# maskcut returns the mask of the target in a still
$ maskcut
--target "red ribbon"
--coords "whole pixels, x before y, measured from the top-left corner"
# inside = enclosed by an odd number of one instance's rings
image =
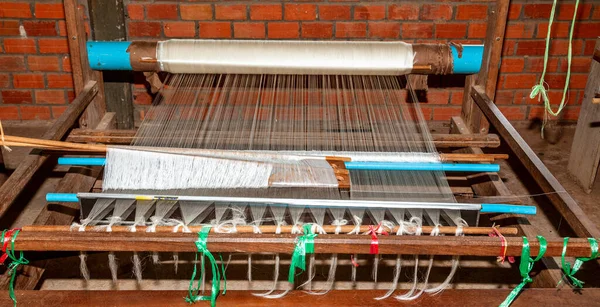
[[[500,233],[496,227],[492,227],[493,231],[489,233],[490,238],[491,237],[499,237],[501,241],[501,250],[500,254],[497,258],[498,263],[499,262],[504,263],[506,256],[508,245],[506,238]],[[514,257],[510,256],[508,258],[509,263],[514,263],[515,261]]]
[[[378,232],[382,224],[380,224],[375,227],[372,225],[369,226],[369,231],[366,233],[371,235],[370,255],[371,254],[378,254],[379,252],[379,244],[377,234],[377,230]],[[381,231],[381,234],[385,235],[389,234],[385,231]]]
[[[6,251],[12,238],[14,232],[20,229],[10,229],[12,230],[7,230],[3,239],[4,240],[2,244],[2,256],[0,256],[0,266],[1,264],[2,266],[8,257],[8,253],[7,255]]]

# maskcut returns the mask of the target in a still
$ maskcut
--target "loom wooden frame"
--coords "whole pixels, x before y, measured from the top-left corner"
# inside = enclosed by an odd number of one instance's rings
[[[498,109],[493,102],[508,11],[509,0],[498,0],[489,6],[489,15],[482,68],[480,74],[467,77],[461,115],[451,119],[452,134],[464,135],[464,140],[474,140],[473,135],[486,135],[491,128],[496,131],[544,192],[554,194],[547,196],[550,203],[561,215],[579,239],[575,239],[569,250],[570,255],[589,256],[589,250],[583,237],[600,237],[600,232],[584,214],[575,201],[566,193],[554,193],[565,190],[533,152]],[[78,119],[80,128],[96,127],[92,132],[102,139],[103,131],[114,128],[114,113],[106,113],[101,72],[94,72],[89,68],[85,46],[84,9],[76,0],[64,0],[70,51],[77,96],[75,100],[43,138],[56,140],[80,137],[79,130],[68,132]],[[391,237],[383,239],[382,251],[390,248],[390,253],[400,252],[398,246],[413,246],[409,249],[401,251],[414,254],[427,253],[474,255],[495,255],[499,241],[493,238],[467,237],[459,240],[451,237],[441,238],[417,237],[400,239]],[[111,234],[85,233],[81,238],[75,232],[64,238],[72,238],[59,248],[42,240],[52,240],[52,236],[23,232],[15,247],[29,250],[86,250],[86,240],[95,240],[101,245],[100,250],[131,250],[129,239],[139,242],[149,242],[153,240],[152,235],[142,233],[130,234]],[[48,157],[44,152],[33,150],[27,158],[0,189],[0,217],[4,214],[24,190],[30,180]],[[485,173],[462,178],[470,183],[473,192],[492,199],[518,203],[496,173]],[[98,188],[99,167],[82,168],[73,166],[60,181],[57,192],[85,192]],[[241,236],[223,235],[210,236],[216,242],[229,240],[239,249],[250,240],[267,240],[270,244],[261,246],[260,252],[291,252],[293,236],[245,234]],[[70,225],[78,211],[78,204],[61,203],[46,206],[35,221],[33,225]],[[562,277],[554,258],[543,258],[544,267],[536,277],[531,287],[542,288],[553,288]],[[41,279],[48,259],[35,266],[25,266],[16,283],[16,290],[34,290]],[[325,236],[318,239],[335,245],[339,253],[355,253],[355,248],[368,250],[368,243],[364,240],[351,239],[344,236]],[[83,303],[100,296],[95,292],[54,292],[55,294],[44,293],[45,302],[56,303],[45,296]],[[124,292],[116,292],[115,301],[144,305],[152,303],[161,292],[136,291],[129,293],[137,299],[133,302],[123,299]],[[475,299],[480,299],[480,289],[467,290],[449,290],[440,295],[449,298],[445,305],[460,304],[464,299],[463,295]],[[193,236],[180,234],[169,234],[174,244],[166,247],[167,251],[182,250],[193,250]],[[552,295],[550,289],[538,290],[525,290],[524,295],[528,301],[539,303]],[[517,218],[519,228],[522,235],[532,238],[537,234],[525,218]],[[18,299],[28,301],[39,296],[38,291],[17,291]],[[508,255],[518,255],[520,251],[519,238],[507,238],[513,244],[508,250]],[[471,142],[472,147],[467,147],[455,152],[482,153],[480,144]],[[292,299],[277,300],[276,305],[294,305],[300,302],[296,294],[292,294]],[[167,245],[146,243],[142,249],[155,251]],[[507,290],[492,291],[489,296],[500,299],[506,296]],[[0,285],[6,290],[9,275],[5,273],[0,279]],[[559,242],[552,241],[552,256],[558,256]],[[362,297],[375,297],[370,291],[362,291],[361,302],[371,302]],[[178,296],[167,303],[176,303],[181,295],[164,292],[165,297]],[[437,300],[425,297],[421,301],[426,304],[436,304]],[[572,296],[570,303],[587,299]],[[231,302],[241,302],[240,295],[235,295]],[[455,249],[456,245],[467,244],[467,248]],[[432,240],[437,247],[436,252],[430,248]],[[339,291],[334,291],[331,297],[339,298]],[[319,297],[322,306],[328,296]],[[3,303],[8,296],[5,292],[0,299]],[[598,291],[593,291],[591,296],[598,297]],[[534,254],[537,246],[533,243]],[[243,297],[249,298],[246,292]]]

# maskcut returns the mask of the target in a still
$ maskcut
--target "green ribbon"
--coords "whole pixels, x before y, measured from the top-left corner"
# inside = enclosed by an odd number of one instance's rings
[[[591,256],[587,258],[583,257],[577,258],[576,259],[573,266],[571,268],[571,264],[565,260],[567,250],[567,246],[569,237],[565,237],[563,247],[561,258],[562,268],[565,276],[570,280],[572,285],[577,288],[582,288],[584,283],[584,282],[578,279],[573,276],[581,267],[584,262],[591,260],[596,259],[598,255],[598,244],[595,238],[587,238],[590,244],[591,252]],[[561,279],[557,286],[563,281]]]
[[[9,276],[10,274],[9,292],[9,296],[13,302],[13,306],[17,306],[17,302],[14,290],[14,285],[19,265],[26,265],[30,263],[24,256],[22,251],[19,252],[19,256],[17,259],[14,247],[14,243],[16,238],[20,231],[20,229],[15,229],[11,239],[10,245],[10,249],[6,250],[6,254],[11,261],[11,262],[8,266]],[[8,230],[4,230],[2,233],[1,242],[4,244],[6,234]]]
[[[504,301],[500,305],[500,307],[508,307],[514,300],[519,294],[527,283],[531,283],[532,279],[529,275],[534,265],[534,263],[541,259],[545,253],[547,249],[547,242],[545,238],[541,236],[537,236],[538,240],[540,244],[539,252],[536,258],[534,259],[530,257],[530,248],[528,240],[526,237],[523,237],[523,244],[520,263],[519,268],[521,276],[523,279],[521,283],[517,287],[512,290]]]
[[[221,261],[221,272],[214,257],[207,247],[207,241],[211,226],[203,226],[201,230],[198,234],[198,239],[195,243],[197,250],[194,267],[188,291],[188,295],[185,299],[185,301],[191,304],[200,301],[206,301],[210,300],[212,307],[216,306],[216,300],[220,291],[221,275],[223,277],[224,283],[224,288],[222,294],[226,295],[226,282],[225,271],[221,255],[219,254]],[[199,295],[200,289],[200,277],[194,286],[197,270],[198,253],[201,253],[208,258],[211,265],[212,275],[211,296],[205,296]],[[201,277],[204,273],[204,256],[201,262]]]
[[[288,280],[290,283],[294,283],[295,273],[295,269],[298,268],[303,271],[307,270],[306,269],[306,254],[310,254],[314,253],[314,239],[317,235],[312,232],[312,224],[307,224],[303,225],[303,235],[298,237],[296,243],[295,248],[292,255],[291,263],[289,271]]]

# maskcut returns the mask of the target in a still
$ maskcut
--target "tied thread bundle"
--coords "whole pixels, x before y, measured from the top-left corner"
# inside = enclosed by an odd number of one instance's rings
[[[17,270],[20,265],[26,265],[30,262],[24,257],[22,250],[19,254],[18,258],[14,249],[14,243],[21,229],[12,229],[10,230],[4,230],[2,233],[2,256],[0,256],[0,264],[4,265],[6,260],[8,259],[12,260],[8,266],[8,271],[10,276],[9,291],[9,296],[13,302],[13,306],[16,306],[17,302],[14,290],[14,284],[17,274]]]
[[[303,224],[303,231],[304,235],[298,237],[296,243],[295,248],[292,255],[290,268],[288,277],[288,281],[292,284],[294,283],[295,273],[295,269],[298,268],[303,271],[307,270],[306,269],[306,255],[314,253],[314,238],[318,235],[312,232],[312,224]]]

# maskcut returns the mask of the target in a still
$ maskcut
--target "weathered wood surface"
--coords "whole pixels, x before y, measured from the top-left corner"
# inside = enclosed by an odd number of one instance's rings
[[[145,251],[172,252],[193,252],[198,250],[194,243],[198,238],[198,233],[104,232],[44,232],[22,231],[15,242],[15,250],[26,251]],[[429,255],[498,256],[502,249],[501,239],[497,237],[481,236],[412,236],[380,235],[378,240],[379,254]],[[292,253],[298,236],[290,234],[217,233],[209,235],[206,246],[212,252],[263,253]],[[370,235],[341,235],[318,235],[314,240],[315,253],[362,254],[370,254],[371,242]],[[591,253],[589,241],[584,238],[571,238],[568,245],[567,256],[589,257]],[[521,237],[506,237],[506,256],[521,256],[523,242]],[[562,238],[548,240],[546,256],[551,257],[561,256],[563,246]],[[534,238],[530,238],[529,243],[532,256],[538,254],[539,242]]]
[[[562,216],[577,236],[582,237],[600,237],[600,232],[593,222],[591,222],[576,202],[547,168],[535,153],[523,139],[489,97],[485,94],[484,89],[480,86],[473,86],[472,96],[482,111],[514,153],[545,193],[549,193],[547,197]]]
[[[135,138],[136,130],[110,130],[102,131],[87,129],[73,129],[66,141],[82,143],[92,142],[97,143],[125,145],[130,144]],[[468,134],[464,135],[448,134],[432,134],[432,138],[435,146],[439,148],[483,147],[496,148],[501,144],[498,136],[494,134]],[[311,134],[295,133],[294,135],[274,133],[269,141],[276,140],[289,140],[293,138],[298,138],[305,139],[316,142],[320,141],[335,145],[336,143],[335,133],[327,134],[329,133]],[[205,138],[209,139],[214,135],[218,136],[221,142],[233,141],[233,133],[219,132],[208,132]],[[395,139],[391,135],[390,140]]]
[[[123,291],[63,291],[16,291],[16,297],[20,306],[37,306],[42,305],[47,307],[58,306],[63,307],[78,306],[141,306],[145,307],[182,306],[191,306],[183,300],[188,291],[143,291],[139,290]],[[383,300],[374,300],[374,298],[385,294],[386,290],[334,290],[324,295],[311,295],[299,290],[293,291],[281,299],[268,299],[254,296],[251,291],[229,291],[224,295],[220,295],[217,300],[217,306],[274,307],[291,306],[304,306],[311,305],[324,307],[355,306],[400,306],[403,302],[390,298]],[[512,289],[447,289],[437,295],[423,295],[416,300],[404,303],[415,306],[443,306],[448,307],[471,306],[496,306],[501,305]],[[600,299],[600,289],[589,288],[582,289],[581,293],[564,289],[531,289],[525,288],[511,306],[516,307],[545,306],[595,306]],[[0,296],[0,306],[12,306],[12,302],[8,296],[8,291],[1,291]],[[198,302],[197,306],[209,306],[209,302]]]
[[[80,93],[89,81],[97,81],[98,93],[83,114],[79,119],[79,125],[85,128],[95,127],[102,118],[106,110],[103,85],[101,72],[91,70],[88,60],[86,43],[87,39],[84,20],[85,8],[79,4],[77,0],[64,0],[65,21],[68,37],[70,58],[72,67],[74,84],[76,93]]]
[[[39,154],[37,150],[32,150],[29,155],[25,158],[4,184],[0,188],[0,217],[4,214],[31,179],[35,173],[47,159],[48,155]],[[83,90],[69,106],[65,112],[56,120],[52,126],[41,138],[51,140],[60,140],[66,133],[75,123],[81,114],[90,103],[98,92],[97,82],[91,80]]]
[[[595,104],[592,102],[598,89],[600,89],[600,62],[592,61],[584,94],[584,96],[571,149],[568,166],[568,170],[577,183],[589,194],[592,190],[593,186],[597,176],[600,159],[600,104]],[[596,51],[600,52],[600,39],[598,39],[596,45]]]

